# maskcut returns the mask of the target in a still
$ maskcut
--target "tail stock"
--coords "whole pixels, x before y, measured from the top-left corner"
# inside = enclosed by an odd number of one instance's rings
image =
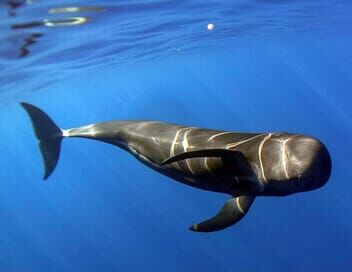
[[[39,145],[43,159],[45,168],[44,179],[45,180],[51,175],[55,168],[59,159],[62,139],[63,139],[63,132],[54,122],[47,114],[37,107],[27,103],[22,102],[21,104],[28,114],[31,120],[36,136],[39,141]]]

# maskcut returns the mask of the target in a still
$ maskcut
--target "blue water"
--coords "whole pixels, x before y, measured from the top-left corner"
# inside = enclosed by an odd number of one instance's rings
[[[11,7],[8,1],[0,1],[0,133],[1,137],[0,152],[0,271],[8,272],[29,271],[309,271],[350,271],[352,255],[351,159],[352,143],[351,77],[352,65],[352,1],[320,1],[316,0],[292,1],[100,1],[34,1],[19,1]],[[47,182],[42,181],[43,166],[36,140],[28,117],[19,105],[22,100],[42,107],[61,127],[68,128],[100,121],[138,119],[158,120],[193,126],[236,131],[286,131],[317,136],[327,145],[333,159],[333,171],[329,182],[322,189],[281,198],[258,197],[249,212],[238,224],[216,233],[193,233],[187,227],[214,215],[229,196],[198,190],[178,183],[147,168],[127,153],[107,144],[81,139],[64,140],[59,166]],[[206,30],[209,23],[216,25],[212,31]],[[85,7],[71,10],[66,7]]]

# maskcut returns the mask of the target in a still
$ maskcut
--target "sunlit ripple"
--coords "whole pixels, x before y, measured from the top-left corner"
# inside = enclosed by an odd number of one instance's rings
[[[88,6],[71,6],[69,7],[63,7],[53,8],[49,9],[48,13],[51,14],[69,13],[86,12],[101,12],[105,11],[105,9],[100,7]]]
[[[132,1],[100,1],[94,1],[94,6],[89,6],[85,0],[71,3],[65,1],[65,5],[58,1],[9,1],[0,5],[6,5],[7,17],[0,22],[0,26],[4,31],[0,32],[1,43],[0,48],[0,61],[5,64],[7,73],[17,73],[19,69],[31,67],[30,71],[38,71],[43,68],[42,63],[52,63],[54,58],[56,68],[84,69],[97,65],[112,65],[141,60],[159,58],[169,55],[181,54],[206,48],[216,50],[221,42],[222,47],[231,46],[244,37],[266,36],[307,33],[317,31],[325,33],[345,32],[349,30],[352,1],[328,1],[308,0],[297,3],[290,1],[206,1],[202,2],[186,1]]]
[[[52,20],[54,19],[47,19],[43,20],[43,24],[46,26],[50,27],[65,26],[71,26],[80,25],[89,22],[90,19],[87,17],[67,17],[67,18]]]

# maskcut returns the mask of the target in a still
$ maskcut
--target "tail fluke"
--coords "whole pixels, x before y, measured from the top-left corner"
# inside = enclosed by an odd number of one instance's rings
[[[29,114],[36,136],[39,141],[39,145],[44,162],[45,169],[44,180],[48,178],[54,170],[57,164],[60,155],[61,143],[63,138],[63,134],[62,130],[58,127],[50,117],[40,109],[30,104],[22,102],[21,104],[27,112]]]

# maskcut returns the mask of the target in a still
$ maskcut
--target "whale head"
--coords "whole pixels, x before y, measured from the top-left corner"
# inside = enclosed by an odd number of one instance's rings
[[[302,135],[281,133],[274,133],[263,146],[262,151],[262,161],[266,184],[266,193],[276,195],[286,195],[294,193],[314,190],[326,184],[330,176],[332,167],[329,153],[326,147],[318,139],[311,137]]]

